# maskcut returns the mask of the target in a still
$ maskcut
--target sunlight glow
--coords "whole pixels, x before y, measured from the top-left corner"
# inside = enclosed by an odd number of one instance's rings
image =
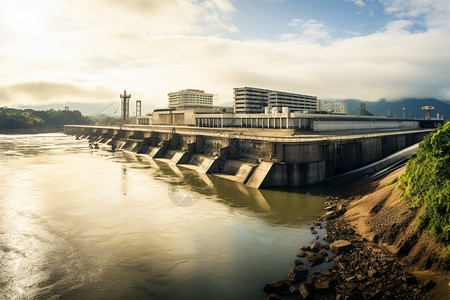
[[[3,15],[2,22],[15,38],[21,38],[32,39],[37,37],[46,31],[46,21],[50,14],[50,7],[47,0],[6,0],[3,4]]]

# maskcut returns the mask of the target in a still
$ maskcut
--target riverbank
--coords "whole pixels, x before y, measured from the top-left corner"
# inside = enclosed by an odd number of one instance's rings
[[[53,133],[62,132],[63,128],[61,127],[59,128],[41,128],[37,129],[33,128],[13,129],[0,129],[0,134],[8,134],[12,135],[21,134],[34,134],[49,133]]]
[[[303,246],[298,256],[304,257],[302,263],[310,265],[333,260],[333,264],[327,271],[317,272],[311,276],[311,269],[294,267],[287,277],[267,285],[265,291],[272,294],[268,299],[276,299],[275,293],[289,299],[299,295],[306,299],[444,299],[448,296],[450,279],[443,260],[444,245],[437,244],[425,235],[419,236],[415,221],[416,213],[408,209],[401,198],[401,191],[396,188],[395,179],[405,171],[403,167],[377,182],[361,184],[339,191],[339,197],[327,197],[325,201],[326,212],[313,227],[325,227],[327,232],[321,242],[308,247]],[[292,274],[297,274],[293,281]],[[326,251],[331,248],[332,252]]]

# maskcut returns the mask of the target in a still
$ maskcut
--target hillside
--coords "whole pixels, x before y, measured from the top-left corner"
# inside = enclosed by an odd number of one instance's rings
[[[390,111],[390,115],[395,117],[402,118],[404,106],[406,110],[406,117],[409,118],[420,119],[425,117],[425,113],[422,109],[422,106],[435,106],[437,109],[432,111],[431,116],[435,119],[437,112],[446,119],[450,119],[450,101],[446,100],[441,101],[433,98],[420,99],[408,98],[404,98],[404,99],[393,101],[380,100],[376,102],[365,102],[366,110],[376,116],[387,116],[389,109]],[[338,101],[347,103],[348,109],[348,114],[354,115],[358,115],[359,111],[359,104],[362,100],[346,99],[344,100],[335,100]]]
[[[25,110],[21,110],[10,108],[0,107],[0,130],[17,130],[28,129],[32,130],[47,129],[53,129],[62,128],[63,125],[70,124],[76,124],[83,125],[93,123],[90,119],[84,116],[79,111],[57,110],[37,111],[29,109]]]

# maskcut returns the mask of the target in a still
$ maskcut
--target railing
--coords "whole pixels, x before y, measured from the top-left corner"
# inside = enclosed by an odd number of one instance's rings
[[[299,136],[282,137],[266,136],[259,134],[245,134],[229,128],[213,128],[183,127],[163,126],[151,127],[143,125],[133,125],[129,125],[108,127],[109,126],[94,126],[72,125],[66,125],[67,127],[80,128],[91,128],[115,130],[124,130],[128,131],[133,130],[138,130],[144,132],[155,132],[176,134],[185,135],[196,135],[228,139],[243,139],[268,142],[283,143],[303,143],[320,142],[343,141],[348,141],[372,138],[386,136],[394,136],[406,134],[410,134],[428,132],[430,132],[435,129],[407,130],[394,132],[372,133],[365,133],[350,135],[319,135],[321,136],[315,135],[310,137],[306,136],[298,137]],[[245,128],[248,130],[252,131],[252,128]],[[231,132],[222,132],[224,131],[233,131]]]

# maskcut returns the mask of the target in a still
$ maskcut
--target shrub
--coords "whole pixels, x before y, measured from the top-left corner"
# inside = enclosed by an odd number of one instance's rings
[[[405,172],[400,179],[399,187],[404,190],[404,197],[409,207],[415,209],[425,206],[423,211],[418,220],[419,226],[422,231],[427,231],[437,240],[448,245],[450,240],[450,121],[443,126],[437,129],[427,136],[420,144],[416,153],[410,157]]]

